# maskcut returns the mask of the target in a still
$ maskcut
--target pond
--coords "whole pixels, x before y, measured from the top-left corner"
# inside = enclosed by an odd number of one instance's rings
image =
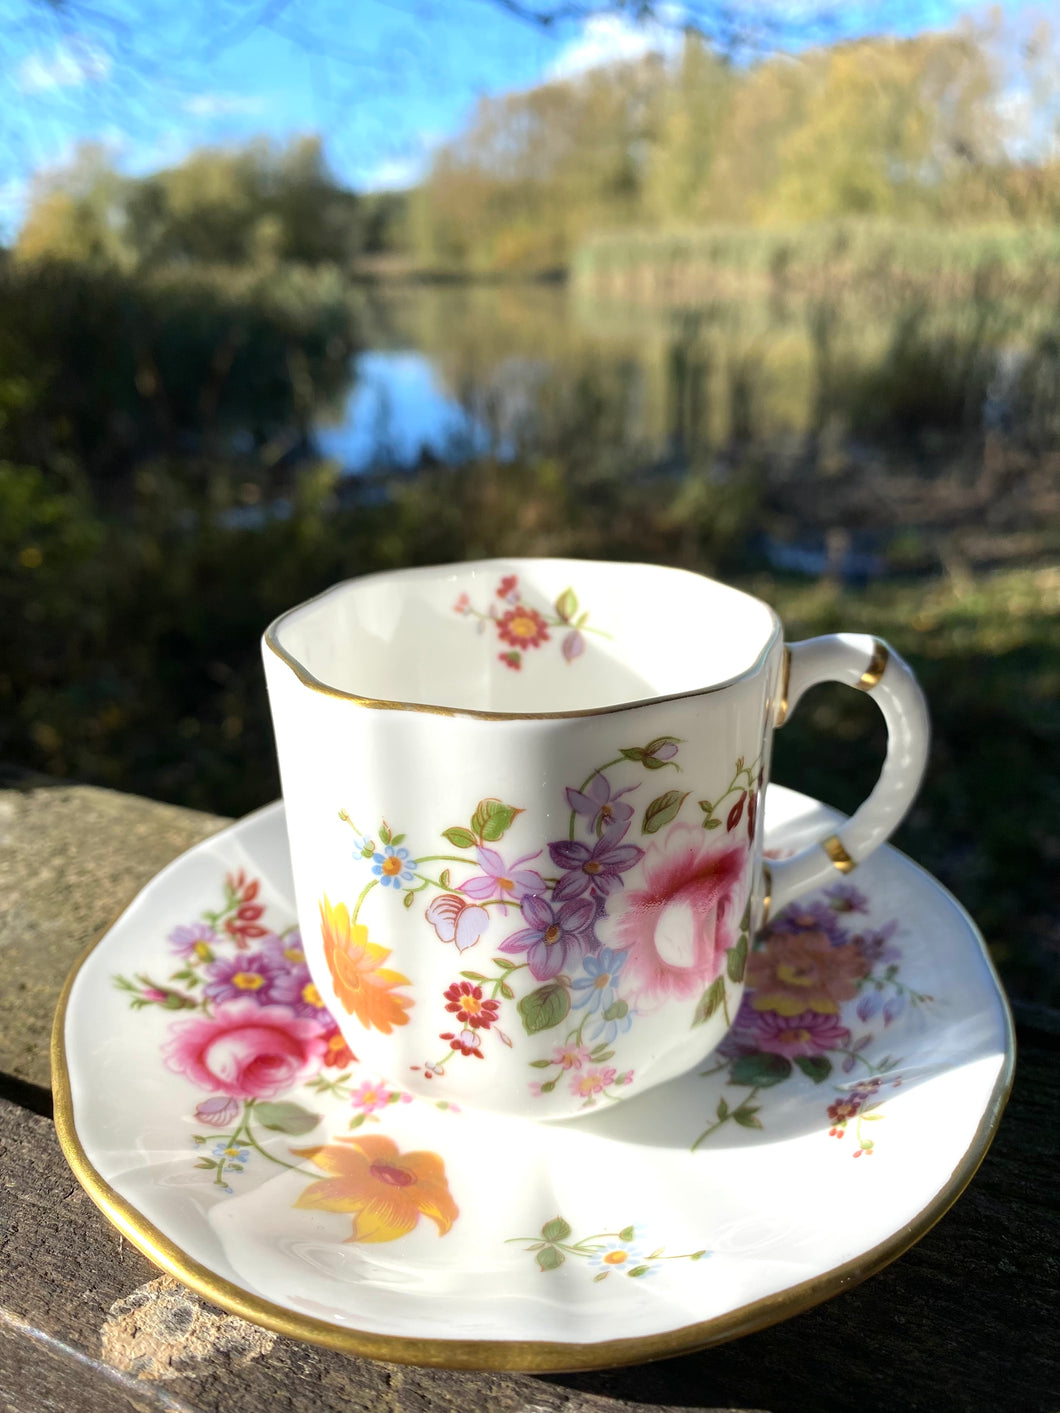
[[[867,451],[892,449],[898,440],[925,436],[966,443],[988,431],[1023,430],[1056,417],[1046,391],[1058,382],[1052,312],[970,300],[937,303],[787,296],[721,297],[689,307],[597,297],[573,284],[419,286],[362,287],[354,292],[361,351],[352,362],[350,390],[340,411],[317,424],[316,445],[348,473],[464,461],[489,453],[502,459],[563,452],[591,437],[596,448],[621,448],[625,460],[649,469],[760,448],[775,456],[828,443]]]

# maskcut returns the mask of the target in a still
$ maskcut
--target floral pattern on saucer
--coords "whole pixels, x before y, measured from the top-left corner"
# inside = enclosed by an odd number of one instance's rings
[[[747,987],[735,1023],[716,1050],[717,1062],[702,1072],[704,1078],[725,1072],[728,1091],[719,1097],[713,1119],[691,1146],[696,1149],[730,1121],[747,1128],[763,1128],[762,1095],[799,1072],[820,1086],[838,1073],[855,1077],[833,1087],[837,1097],[826,1108],[830,1137],[843,1139],[853,1123],[856,1139],[852,1157],[871,1155],[876,1149],[866,1125],[882,1118],[883,1089],[901,1086],[900,1060],[878,1045],[879,1033],[863,1027],[877,1021],[884,1031],[908,1009],[930,1004],[935,999],[898,979],[903,955],[895,940],[900,924],[895,918],[880,927],[868,926],[869,898],[854,886],[840,883],[817,896],[792,904],[772,922],[747,963]]]
[[[167,1069],[186,1078],[202,1095],[193,1109],[198,1124],[222,1131],[216,1138],[202,1132],[192,1135],[198,1154],[195,1166],[212,1174],[211,1181],[227,1195],[234,1195],[231,1176],[245,1172],[253,1157],[317,1178],[312,1169],[287,1160],[265,1145],[270,1134],[305,1135],[317,1127],[323,1116],[305,1105],[324,1096],[348,1100],[354,1111],[349,1129],[374,1121],[391,1104],[411,1101],[411,1096],[361,1074],[359,1085],[351,1086],[355,1059],[310,978],[297,926],[271,931],[259,881],[239,871],[224,877],[220,908],[205,910],[197,922],[176,927],[167,937],[170,954],[180,964],[160,983],[147,972],[114,977],[114,986],[128,995],[131,1008],[177,1012],[160,1043],[160,1059]],[[413,1185],[418,1168],[373,1167],[355,1147],[341,1162],[333,1156],[348,1150],[323,1147],[290,1151],[348,1179],[332,1210],[360,1212],[373,1183],[397,1189]],[[359,1162],[368,1174],[358,1189],[346,1170]],[[363,1215],[350,1240],[393,1239],[355,1234],[368,1228]],[[321,1205],[317,1181],[314,1201],[299,1199],[302,1205]],[[457,1214],[454,1205],[446,1230]]]
[[[710,1256],[711,1252],[705,1249],[687,1253],[667,1255],[663,1246],[648,1252],[644,1229],[630,1225],[617,1232],[600,1232],[571,1242],[572,1226],[561,1216],[557,1216],[544,1223],[538,1236],[508,1238],[509,1244],[518,1243],[535,1256],[536,1263],[542,1272],[557,1270],[569,1258],[586,1261],[589,1270],[596,1272],[591,1279],[597,1284],[612,1275],[622,1275],[636,1279],[651,1275],[659,1269],[659,1262],[667,1260],[683,1260],[698,1261]]]

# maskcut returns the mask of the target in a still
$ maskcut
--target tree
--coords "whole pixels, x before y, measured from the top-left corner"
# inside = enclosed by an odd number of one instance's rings
[[[302,138],[281,149],[262,141],[240,149],[201,149],[173,167],[139,178],[122,177],[98,148],[81,148],[72,165],[40,182],[15,249],[20,259],[60,258],[81,263],[146,268],[176,264],[266,265],[281,262],[349,265],[359,246],[358,208],[355,196],[337,184],[328,172],[319,138]]]

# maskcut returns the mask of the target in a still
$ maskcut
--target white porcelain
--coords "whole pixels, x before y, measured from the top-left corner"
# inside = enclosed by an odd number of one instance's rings
[[[969,1181],[993,1134],[1011,1081],[1013,1050],[1008,1012],[975,926],[935,880],[890,848],[880,849],[849,884],[787,909],[750,962],[751,986],[725,1048],[685,1075],[617,1107],[599,1103],[576,1121],[546,1125],[446,1106],[443,1085],[416,1099],[341,1054],[342,1038],[318,1006],[300,957],[283,811],[275,805],[195,847],[156,878],[74,971],[57,1014],[54,1053],[57,1131],[78,1177],[121,1229],[153,1259],[223,1307],[288,1333],[376,1357],[455,1367],[562,1369],[631,1362],[725,1339],[793,1313],[845,1288],[897,1256],[935,1221]],[[788,855],[838,819],[808,799],[770,786],[765,819],[769,849]],[[262,985],[233,1002],[223,994],[240,966],[266,953]]]
[[[871,637],[844,634],[785,647],[779,622],[767,604],[701,576],[655,566],[552,560],[512,560],[403,571],[353,580],[282,616],[265,635],[264,656],[276,733],[304,946],[316,985],[357,1053],[403,1088],[521,1117],[567,1118],[601,1095],[609,1102],[628,1099],[687,1070],[717,1045],[740,1004],[748,947],[771,891],[774,911],[798,893],[870,856],[905,814],[923,771],[928,733],[924,701],[906,665]],[[809,684],[830,678],[874,692],[890,732],[886,764],[874,792],[838,837],[764,870],[757,808],[769,771],[772,732]],[[571,1053],[582,1056],[581,1090],[567,1082]]]

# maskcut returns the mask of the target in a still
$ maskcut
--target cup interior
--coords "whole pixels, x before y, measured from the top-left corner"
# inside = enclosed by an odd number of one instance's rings
[[[267,640],[306,679],[343,694],[386,702],[515,715],[587,712],[714,687],[744,674],[759,663],[780,628],[772,609],[753,597],[697,574],[653,565],[542,559],[485,561],[372,575],[346,582],[280,617],[268,631]]]

